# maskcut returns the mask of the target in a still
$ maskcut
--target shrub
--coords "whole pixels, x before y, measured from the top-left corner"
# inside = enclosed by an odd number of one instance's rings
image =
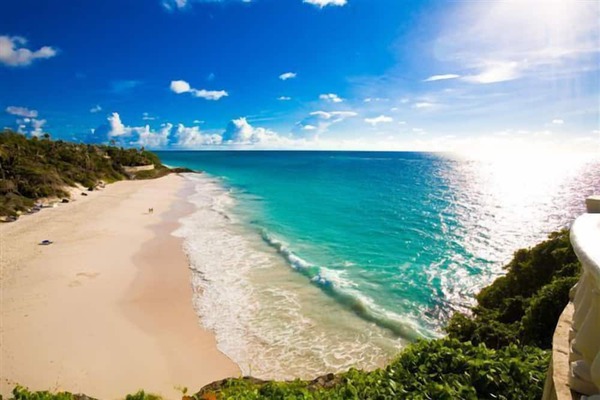
[[[569,291],[578,281],[578,277],[562,277],[556,279],[551,283],[545,286],[533,297],[522,321],[522,330],[521,334],[524,342],[543,348],[550,348],[552,345],[552,338],[559,318],[569,300]]]

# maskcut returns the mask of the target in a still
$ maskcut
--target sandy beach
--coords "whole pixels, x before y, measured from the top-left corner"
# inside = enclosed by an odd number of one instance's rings
[[[118,182],[73,202],[24,217],[15,223],[0,225],[1,307],[0,342],[0,394],[7,395],[17,383],[35,390],[80,392],[101,399],[116,399],[141,389],[172,399],[182,397],[178,388],[187,387],[191,393],[212,381],[240,374],[237,366],[217,349],[214,335],[201,327],[192,307],[192,292],[187,261],[179,239],[169,234],[178,227],[177,220],[191,210],[191,205],[183,200],[182,193],[186,190],[185,179],[175,174],[156,180]],[[50,246],[37,245],[44,238],[54,241]]]

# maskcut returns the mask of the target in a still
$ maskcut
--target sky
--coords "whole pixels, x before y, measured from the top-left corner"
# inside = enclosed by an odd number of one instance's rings
[[[517,0],[495,1],[397,0],[108,0],[69,2],[39,0],[1,1],[0,6],[0,126],[29,135],[51,134],[51,138],[90,143],[109,143],[154,149],[299,149],[463,151],[475,153],[566,150],[600,152],[600,2],[581,0]]]

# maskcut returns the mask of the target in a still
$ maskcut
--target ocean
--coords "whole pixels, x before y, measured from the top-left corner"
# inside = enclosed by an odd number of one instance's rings
[[[239,365],[243,373],[262,378],[290,379],[355,368],[373,368],[384,365],[408,342],[421,338],[441,337],[446,320],[456,311],[468,311],[476,293],[503,273],[502,267],[517,249],[534,245],[553,231],[566,227],[585,209],[584,200],[588,195],[600,193],[600,162],[569,156],[500,157],[486,160],[445,154],[402,152],[184,151],[180,152],[157,152],[164,164],[204,171],[186,176],[190,184],[189,200],[197,210],[183,219],[176,235],[181,236],[191,264],[195,308],[203,325],[215,332],[219,348]]]

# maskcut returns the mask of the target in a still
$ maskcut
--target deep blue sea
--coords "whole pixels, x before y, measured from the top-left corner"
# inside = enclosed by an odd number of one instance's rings
[[[354,366],[370,368],[384,364],[406,342],[417,338],[440,336],[446,320],[457,310],[465,311],[473,303],[473,295],[503,272],[502,267],[518,248],[530,246],[545,238],[549,232],[566,227],[584,210],[585,196],[600,192],[600,163],[575,157],[533,156],[523,159],[508,157],[484,160],[451,155],[402,152],[370,152],[202,151],[194,152],[158,152],[164,164],[204,171],[200,176],[189,175],[189,200],[197,206],[196,212],[183,220],[180,231],[194,272],[195,306],[203,324],[215,331],[220,349],[237,362],[246,374],[279,378],[335,371]]]

